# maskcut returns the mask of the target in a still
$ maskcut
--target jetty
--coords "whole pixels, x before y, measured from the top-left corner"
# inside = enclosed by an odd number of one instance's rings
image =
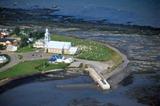
[[[102,90],[106,90],[110,89],[110,85],[104,77],[100,74],[93,68],[89,67],[91,68],[87,68],[84,70],[88,71],[89,75],[95,82]]]

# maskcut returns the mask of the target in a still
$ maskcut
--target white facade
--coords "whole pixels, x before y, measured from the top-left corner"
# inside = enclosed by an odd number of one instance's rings
[[[6,49],[8,51],[14,51],[12,52],[17,51],[17,46],[9,45],[8,45]]]
[[[44,45],[44,41],[45,40],[41,39],[37,41],[33,44],[33,47],[38,48],[44,48],[45,46]]]
[[[78,48],[77,47],[73,47],[71,46],[71,42],[67,42],[53,41],[49,41],[47,44],[47,49],[49,53],[53,53],[64,54],[62,53],[67,54],[75,54],[77,52]]]
[[[53,41],[49,41],[47,44],[48,49],[49,48],[62,49],[69,49],[71,46],[71,42],[67,42]]]
[[[46,47],[48,53],[52,53],[63,54],[69,54],[69,50],[71,47],[71,42],[67,42],[53,41],[49,41],[46,45],[47,49]]]

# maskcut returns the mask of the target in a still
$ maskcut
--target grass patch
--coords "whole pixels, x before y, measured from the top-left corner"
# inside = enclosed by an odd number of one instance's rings
[[[27,52],[31,52],[36,50],[38,49],[34,48],[30,45],[27,46],[18,48],[17,52],[23,52],[23,53]]]
[[[112,60],[118,64],[120,64],[122,61],[122,59],[120,55],[111,49],[106,47],[106,46],[99,42],[88,40],[75,38],[73,37],[64,36],[56,35],[52,35],[51,38],[52,40],[61,41],[65,41],[72,42],[73,47],[74,46],[78,46],[81,50],[81,51],[76,57],[78,58],[90,60],[101,61],[107,61],[112,59]]]
[[[53,69],[63,69],[67,67],[68,65],[63,63],[55,64],[48,64],[47,60],[34,60],[32,61],[27,61],[20,63],[5,71],[1,72],[0,73],[0,79],[9,78],[21,76],[26,75],[30,75],[36,73],[38,73],[42,71],[45,71]]]

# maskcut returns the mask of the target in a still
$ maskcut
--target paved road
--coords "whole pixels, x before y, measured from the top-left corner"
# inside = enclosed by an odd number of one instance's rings
[[[24,53],[17,53],[11,52],[3,51],[0,53],[7,54],[11,57],[11,59],[10,63],[9,63],[3,67],[1,69],[0,67],[0,72],[4,71],[8,69],[21,62],[29,60],[44,59],[48,59],[51,55],[52,54],[47,54],[45,53],[41,50],[37,52],[36,51],[32,52]],[[22,59],[20,59],[20,56],[22,56]]]

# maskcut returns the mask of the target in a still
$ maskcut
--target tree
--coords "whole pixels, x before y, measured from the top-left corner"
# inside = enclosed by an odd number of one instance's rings
[[[0,45],[0,50],[5,50],[6,48],[7,47],[1,44]]]
[[[44,37],[44,32],[33,32],[31,33],[30,33],[29,37],[36,39],[39,39]]]
[[[28,39],[28,38],[24,36],[22,36],[21,39],[20,47],[24,47],[28,45],[28,41],[27,43]]]
[[[17,26],[14,30],[14,33],[18,36],[20,32],[20,28],[18,27]]]

